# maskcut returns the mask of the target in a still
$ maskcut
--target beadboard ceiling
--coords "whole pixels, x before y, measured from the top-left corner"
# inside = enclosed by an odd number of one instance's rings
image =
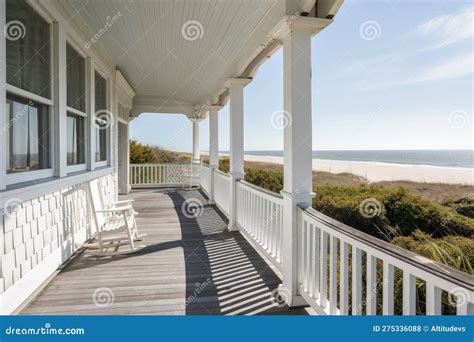
[[[287,7],[285,0],[176,0],[69,0],[85,21],[93,32],[98,33],[108,21],[120,12],[121,16],[100,36],[100,41],[133,88],[140,99],[151,98],[170,99],[175,102],[193,105],[200,105],[213,100],[223,88],[225,80],[238,76],[258,48],[266,41],[266,36],[285,14]],[[188,41],[183,35],[183,26],[190,21],[198,21],[203,30],[198,32],[199,38]]]

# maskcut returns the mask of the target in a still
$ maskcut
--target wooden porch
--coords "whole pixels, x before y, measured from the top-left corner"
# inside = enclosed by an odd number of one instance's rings
[[[307,314],[306,308],[291,309],[275,300],[273,295],[281,280],[274,269],[247,241],[239,232],[227,232],[227,218],[214,206],[205,204],[193,218],[182,212],[183,201],[207,203],[207,199],[199,190],[169,189],[146,189],[134,191],[125,198],[135,198],[134,207],[140,214],[136,219],[141,233],[148,234],[141,243],[147,247],[133,254],[110,257],[95,257],[87,250],[79,254],[60,271],[19,313],[24,315],[224,315],[285,314]]]

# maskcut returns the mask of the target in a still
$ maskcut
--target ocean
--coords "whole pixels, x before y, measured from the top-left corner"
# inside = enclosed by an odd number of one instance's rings
[[[332,151],[328,150],[322,151],[314,150],[312,158],[317,159],[351,161],[378,162],[399,164],[422,165],[426,165],[442,167],[465,168],[474,168],[474,150],[336,150]],[[272,156],[283,157],[283,151],[245,151],[246,155],[267,156]]]

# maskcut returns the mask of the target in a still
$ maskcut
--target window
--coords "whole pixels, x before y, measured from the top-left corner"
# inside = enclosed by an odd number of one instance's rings
[[[28,5],[26,0],[6,0],[6,24],[5,31],[6,41],[6,63],[7,83],[14,86],[48,99],[50,99],[51,78],[50,71],[50,25],[46,22]]]
[[[110,123],[110,119],[109,115],[107,111],[107,83],[105,79],[97,72],[95,74],[95,99],[96,121],[96,154],[95,158],[96,162],[107,161],[107,151],[108,147],[107,140],[107,133]]]
[[[81,112],[86,112],[85,91],[85,82],[86,84],[85,75],[85,59],[79,54],[78,54],[70,44],[67,44],[67,106],[75,109]]]
[[[11,173],[34,170],[46,169],[50,167],[50,148],[49,115],[47,106],[35,103],[32,101],[7,94],[7,110],[9,113],[7,127],[7,149],[8,153],[7,168],[7,173]]]
[[[76,165],[85,163],[85,139],[84,141],[85,132],[84,125],[85,119],[81,116],[68,113],[67,118],[67,165]]]
[[[97,119],[96,122],[96,162],[105,161],[107,160],[107,123],[100,119]]]

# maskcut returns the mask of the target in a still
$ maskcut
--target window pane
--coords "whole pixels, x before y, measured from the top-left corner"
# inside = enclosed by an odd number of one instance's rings
[[[107,160],[107,128],[106,123],[102,122],[98,119],[96,122],[96,161],[103,161]]]
[[[7,95],[7,99],[9,114],[7,145],[9,155],[7,169],[8,173],[49,168],[49,147],[49,122],[48,107],[34,103],[30,101]]]
[[[85,112],[85,62],[84,58],[80,55],[67,43],[67,105],[72,108]]]
[[[107,87],[106,80],[97,72],[95,72],[95,108],[96,112],[107,109]]]
[[[76,165],[85,163],[85,136],[84,123],[85,121],[83,117],[78,116],[68,113],[67,120],[67,165]]]
[[[6,61],[7,83],[36,94],[50,99],[50,26],[29,6],[25,0],[6,0],[6,20],[7,24],[5,28],[6,34]]]

